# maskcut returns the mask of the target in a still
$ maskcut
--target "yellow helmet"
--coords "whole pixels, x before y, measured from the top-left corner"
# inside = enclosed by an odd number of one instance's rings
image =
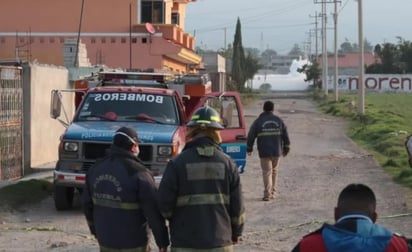
[[[221,119],[219,114],[216,110],[211,107],[207,106],[205,106],[196,110],[193,114],[190,120],[187,124],[187,127],[200,127],[209,128],[222,129],[224,128],[221,123]]]

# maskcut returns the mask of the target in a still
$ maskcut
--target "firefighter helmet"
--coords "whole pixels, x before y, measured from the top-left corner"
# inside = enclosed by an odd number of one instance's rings
[[[193,114],[190,120],[187,124],[188,127],[200,127],[209,128],[222,129],[224,128],[221,123],[221,119],[219,114],[216,110],[211,107],[207,106],[205,106],[196,110]]]

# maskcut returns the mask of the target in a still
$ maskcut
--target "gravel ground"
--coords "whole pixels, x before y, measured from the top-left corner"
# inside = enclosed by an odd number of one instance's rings
[[[279,195],[275,200],[268,202],[261,201],[263,194],[263,185],[257,152],[248,158],[246,171],[242,178],[247,218],[243,239],[240,244],[236,245],[235,251],[290,251],[303,235],[318,228],[324,222],[333,222],[333,211],[338,194],[343,187],[350,183],[365,183],[375,191],[378,201],[378,223],[386,226],[409,237],[412,237],[412,192],[394,183],[384,172],[371,155],[354,144],[344,133],[347,124],[344,120],[321,114],[311,101],[301,96],[266,97],[275,102],[275,112],[282,117],[287,124],[291,141],[291,151],[287,157],[281,160],[278,182]],[[19,212],[0,212],[0,251],[98,251],[97,243],[89,233],[83,214],[77,201],[73,210],[58,213],[54,208],[52,197]],[[248,126],[262,110],[263,100],[259,100],[246,108],[245,115]]]

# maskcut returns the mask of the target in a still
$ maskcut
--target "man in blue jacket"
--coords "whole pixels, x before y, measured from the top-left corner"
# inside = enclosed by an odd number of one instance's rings
[[[86,185],[83,192],[83,208],[91,233],[97,238],[101,251],[127,251],[144,252],[149,251],[148,240],[148,226],[150,227],[160,252],[166,252],[169,244],[169,239],[165,220],[161,215],[157,203],[156,186],[152,175],[140,161],[137,157],[139,153],[137,133],[133,128],[123,127],[116,131],[113,139],[113,143],[107,156],[90,168],[86,177]]]
[[[263,107],[263,111],[259,116],[252,124],[249,130],[247,140],[247,152],[250,157],[252,153],[255,139],[257,138],[257,147],[259,155],[262,172],[264,186],[263,201],[268,201],[274,198],[277,191],[277,180],[280,157],[285,156],[289,153],[290,146],[290,142],[286,125],[285,124],[282,119],[273,113],[274,109],[274,103],[270,101],[265,101]]]
[[[405,252],[412,251],[411,245],[411,241],[404,238],[382,226],[375,224],[377,218],[376,207],[376,199],[374,193],[368,186],[361,184],[350,184],[342,190],[338,198],[337,206],[335,209],[335,217],[336,223],[333,225],[325,224],[318,230],[305,236],[291,252],[310,252],[314,251],[321,252],[344,252],[348,251],[353,252],[363,252],[367,251],[380,252]]]

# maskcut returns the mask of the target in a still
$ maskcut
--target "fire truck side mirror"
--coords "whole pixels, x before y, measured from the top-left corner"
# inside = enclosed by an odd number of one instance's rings
[[[51,99],[50,114],[51,118],[56,119],[61,115],[61,105],[62,107],[61,98],[61,93],[57,90],[52,90],[51,93]]]

